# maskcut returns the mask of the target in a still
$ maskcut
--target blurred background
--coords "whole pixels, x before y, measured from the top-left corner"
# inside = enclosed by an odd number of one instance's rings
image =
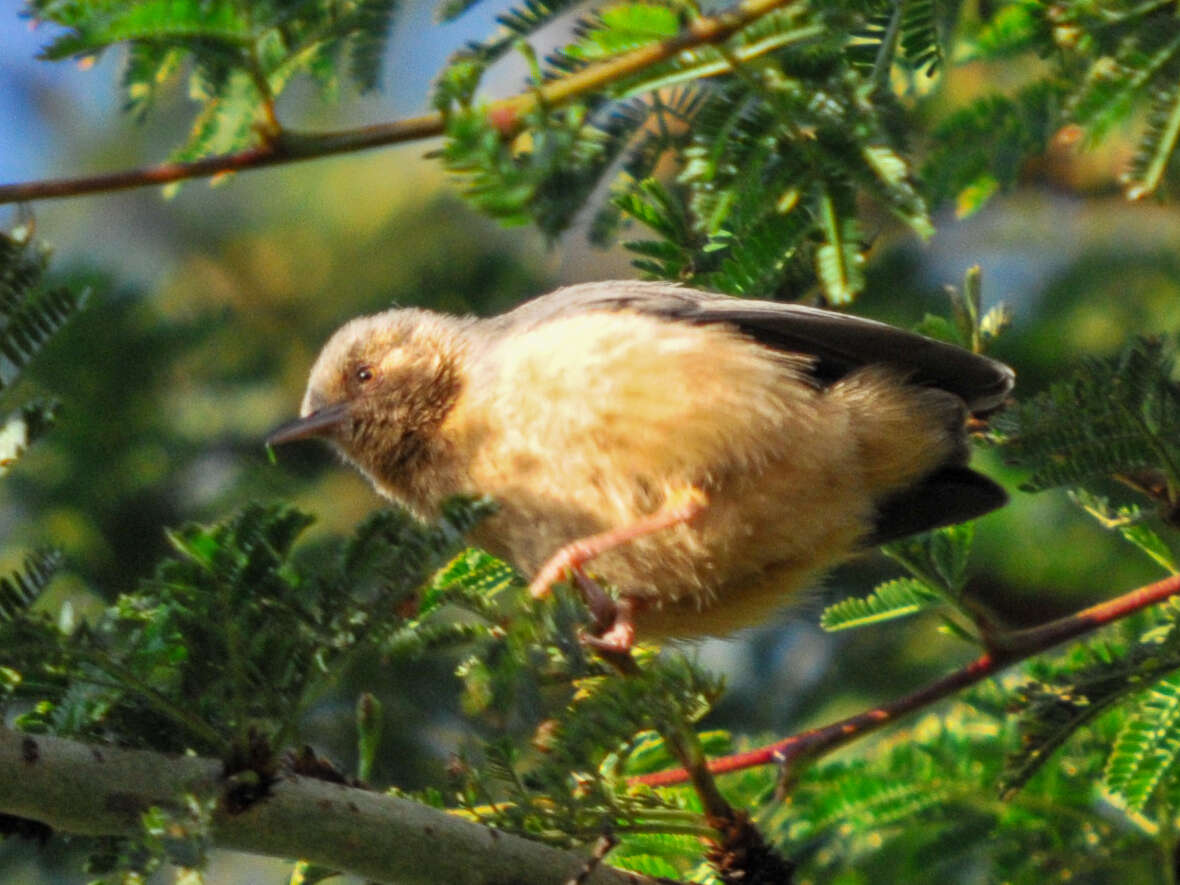
[[[43,202],[30,207],[38,237],[53,247],[57,277],[93,288],[90,304],[29,368],[24,389],[58,396],[64,403],[59,424],[0,485],[0,547],[7,568],[29,547],[51,543],[64,549],[71,565],[46,604],[70,603],[79,618],[98,610],[147,575],[167,549],[164,529],[188,520],[214,520],[251,500],[289,499],[318,517],[311,544],[345,534],[381,502],[358,477],[316,446],[298,447],[268,463],[261,441],[269,429],[295,413],[310,364],[326,336],[349,317],[398,304],[492,314],[560,284],[634,274],[624,251],[594,251],[577,229],[551,244],[529,229],[501,230],[462,204],[425,143],[242,174],[216,184],[189,182],[168,200],[156,189]],[[1114,180],[1129,146],[1116,136],[1091,151],[1061,148],[1027,171],[1023,185],[966,220],[942,211],[934,240],[922,244],[879,218],[861,313],[907,325],[947,308],[943,286],[960,284],[969,265],[982,265],[986,303],[1005,301],[1016,319],[994,354],[1015,366],[1021,396],[1037,392],[1083,355],[1112,354],[1130,334],[1175,330],[1180,324],[1180,216],[1168,207],[1125,203]],[[828,636],[815,625],[822,606],[898,573],[890,561],[874,555],[852,563],[757,631],[686,648],[728,679],[728,694],[707,725],[770,737],[829,720],[904,691],[967,660],[972,650],[922,624],[895,622],[881,629]],[[192,108],[180,86],[142,126],[121,112],[117,85],[123,58],[112,52],[88,69],[34,59],[48,35],[31,28],[12,2],[0,4],[0,183],[113,170],[162,160],[185,136]],[[1032,497],[1018,491],[1020,479],[983,451],[978,462],[1013,492],[1012,504],[979,522],[971,592],[1012,623],[1034,623],[1160,576],[1056,491]],[[456,683],[446,660],[392,669],[373,661],[312,712],[306,732],[317,749],[348,769],[355,763],[351,713],[358,685],[379,686],[387,718],[385,748],[373,780],[412,789],[439,782],[442,767],[471,729],[458,711]],[[284,123],[304,130],[385,121],[426,109],[432,76],[461,41],[489,33],[497,9],[480,7],[454,25],[435,25],[429,4],[407,5],[387,60],[383,92],[326,105],[310,90],[289,89],[278,109]],[[0,881],[82,882],[76,855],[9,840],[0,844]],[[226,854],[209,870],[208,882],[280,881],[284,865]],[[1020,74],[973,64],[949,71],[944,100],[957,102]],[[509,62],[496,83],[505,94],[520,87],[521,74]],[[0,208],[0,225],[11,226],[19,213]]]

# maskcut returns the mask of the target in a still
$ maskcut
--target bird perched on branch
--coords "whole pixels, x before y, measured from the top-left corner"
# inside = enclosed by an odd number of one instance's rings
[[[596,620],[595,645],[625,651],[636,638],[723,635],[759,621],[816,573],[858,551],[901,537],[977,517],[1004,504],[1007,495],[993,481],[967,468],[966,417],[998,407],[1013,385],[1013,372],[994,360],[870,320],[803,306],[742,299],[659,283],[612,281],[566,287],[490,319],[460,318],[417,309],[396,309],[350,321],[328,341],[313,367],[299,418],[273,433],[270,444],[322,436],[368,477],[379,492],[428,519],[446,497],[461,493],[489,495],[499,503],[499,512],[478,527],[473,540],[522,569],[538,597],[568,575],[581,586]],[[597,580],[616,588],[617,598],[607,597]]]

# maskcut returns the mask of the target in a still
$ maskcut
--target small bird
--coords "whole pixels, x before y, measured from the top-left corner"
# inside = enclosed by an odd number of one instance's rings
[[[473,541],[511,562],[529,578],[536,597],[570,576],[584,593],[595,621],[591,643],[623,652],[636,640],[724,635],[760,621],[807,581],[840,560],[881,543],[979,516],[1005,504],[1007,494],[990,479],[968,468],[966,417],[998,408],[1015,382],[1012,370],[995,360],[871,320],[800,305],[742,299],[663,283],[607,280],[563,288],[488,319],[443,315],[420,309],[395,309],[347,322],[325,345],[311,371],[299,418],[273,432],[268,444],[323,437],[368,477],[378,492],[429,520],[446,498],[458,494],[490,495],[500,509],[475,530]],[[605,594],[599,580],[615,588],[616,598]]]

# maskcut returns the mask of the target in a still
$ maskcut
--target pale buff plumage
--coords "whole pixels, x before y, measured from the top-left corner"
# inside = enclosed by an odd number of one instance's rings
[[[477,528],[474,539],[531,576],[562,544],[635,522],[687,487],[703,490],[708,506],[690,522],[637,538],[592,560],[587,570],[639,602],[635,617],[639,636],[722,635],[757,621],[820,571],[851,553],[870,534],[879,503],[946,464],[963,461],[963,400],[941,389],[910,385],[896,367],[868,364],[825,386],[815,383],[811,355],[771,349],[731,325],[682,323],[626,306],[496,322],[445,317],[421,311],[391,311],[348,323],[327,344],[312,372],[302,412],[309,417],[334,404],[348,403],[348,417],[325,425],[335,445],[372,480],[379,492],[429,518],[444,498],[458,493],[491,495],[500,505],[499,513]],[[381,381],[358,381],[359,366]]]

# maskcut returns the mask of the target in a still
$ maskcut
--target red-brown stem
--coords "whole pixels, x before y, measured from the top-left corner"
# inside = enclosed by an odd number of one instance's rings
[[[1010,665],[1047,650],[1067,640],[1081,636],[1180,593],[1180,576],[1172,576],[1155,583],[1138,588],[1116,598],[1042,625],[989,638],[991,649],[961,668],[913,692],[888,703],[825,726],[796,734],[761,748],[711,760],[708,767],[715,775],[767,764],[787,765],[820,756],[893,722],[904,715],[932,704],[992,675]],[[683,768],[634,777],[630,783],[651,786],[665,786],[686,782],[687,775]]]
[[[422,139],[441,134],[444,126],[441,114],[432,114],[368,127],[309,135],[285,133],[264,144],[235,153],[212,156],[189,162],[171,162],[101,174],[0,185],[0,204],[118,191],[270,166]]]
[[[266,143],[236,153],[214,156],[187,163],[166,163],[105,174],[0,185],[0,204],[116,191],[257,168],[436,137],[445,133],[446,117],[438,112],[423,116],[351,130],[313,134],[295,134],[272,130]],[[488,104],[486,113],[508,137],[518,128],[523,117],[539,105],[555,107],[616,82],[692,48],[725,40],[743,27],[795,0],[744,0],[733,9],[714,16],[693,19],[680,34],[590,66],[522,94]]]

